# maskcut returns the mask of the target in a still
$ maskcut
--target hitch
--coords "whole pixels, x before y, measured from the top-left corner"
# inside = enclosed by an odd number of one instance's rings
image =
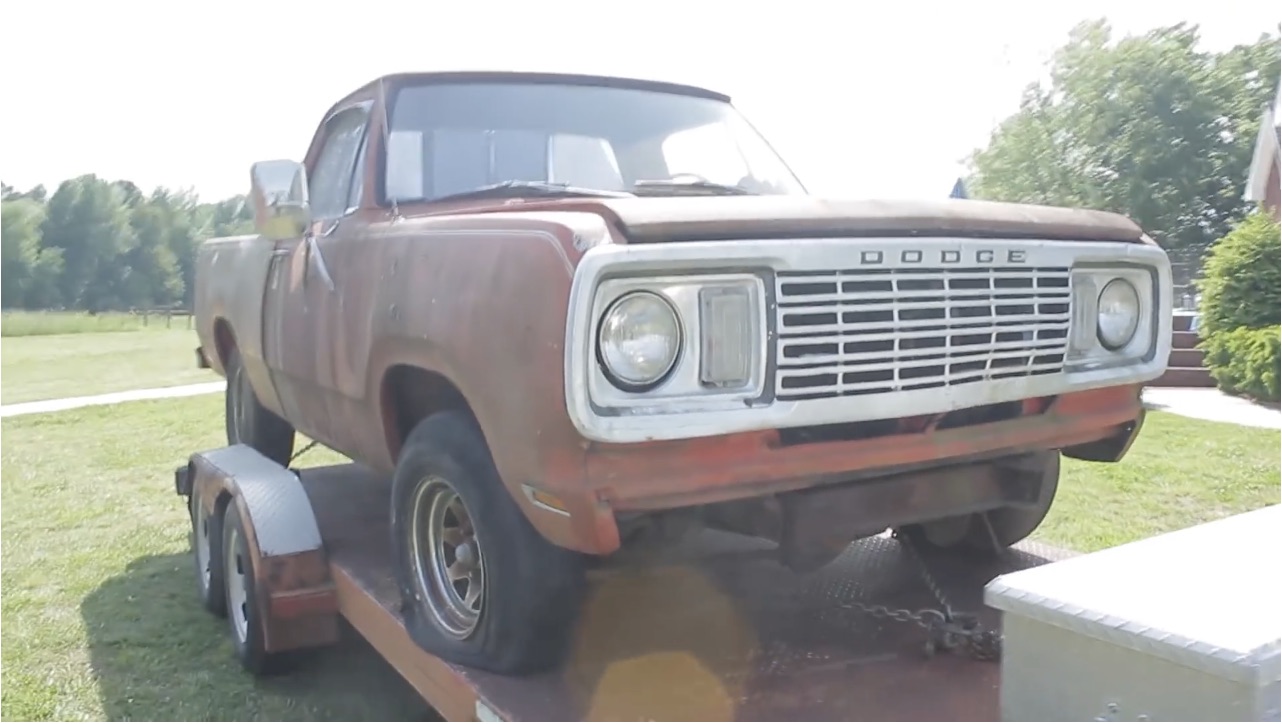
[[[189,465],[185,465],[176,469],[174,473],[175,491],[178,496],[183,497],[190,497],[192,488],[192,483]]]

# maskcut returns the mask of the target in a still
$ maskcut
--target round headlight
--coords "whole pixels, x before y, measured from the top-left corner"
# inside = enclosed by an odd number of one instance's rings
[[[1131,341],[1137,329],[1140,317],[1140,304],[1138,292],[1130,282],[1120,278],[1116,278],[1106,284],[1100,293],[1098,301],[1098,320],[1097,335],[1102,345],[1111,351],[1120,349]]]
[[[668,301],[657,294],[649,292],[632,292],[616,300],[605,314],[600,326],[598,344],[600,360],[612,383],[624,390],[634,391],[650,387],[662,381],[675,365],[681,347],[681,329],[676,311]]]

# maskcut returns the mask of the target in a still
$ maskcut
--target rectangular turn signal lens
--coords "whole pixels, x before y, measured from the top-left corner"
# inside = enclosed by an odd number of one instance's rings
[[[742,285],[705,287],[699,291],[701,341],[700,368],[700,380],[703,385],[721,388],[735,388],[747,385],[752,379],[752,364],[757,338],[751,288]]]

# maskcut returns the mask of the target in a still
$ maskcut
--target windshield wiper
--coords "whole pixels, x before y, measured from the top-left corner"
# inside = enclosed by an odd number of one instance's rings
[[[635,183],[632,190],[635,195],[646,196],[678,194],[705,195],[756,195],[751,191],[739,185],[722,184],[700,179],[687,181],[667,180],[640,180]]]
[[[633,197],[632,193],[570,186],[566,183],[509,180],[455,193],[431,198],[430,201],[435,202],[473,198],[484,198],[488,197],[505,198],[535,197],[540,198],[571,197],[608,197],[612,198]]]

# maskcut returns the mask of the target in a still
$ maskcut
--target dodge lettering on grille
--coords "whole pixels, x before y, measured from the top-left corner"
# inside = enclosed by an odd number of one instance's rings
[[[964,263],[987,264],[1001,263],[1016,264],[1023,264],[1028,262],[1027,250],[1020,249],[1011,249],[1000,251],[989,249],[982,249],[964,253],[959,250],[940,250],[928,252],[920,249],[903,249],[889,254],[880,250],[867,250],[860,253],[859,266],[873,266],[899,264],[926,264],[936,262],[942,265],[959,265]]]

